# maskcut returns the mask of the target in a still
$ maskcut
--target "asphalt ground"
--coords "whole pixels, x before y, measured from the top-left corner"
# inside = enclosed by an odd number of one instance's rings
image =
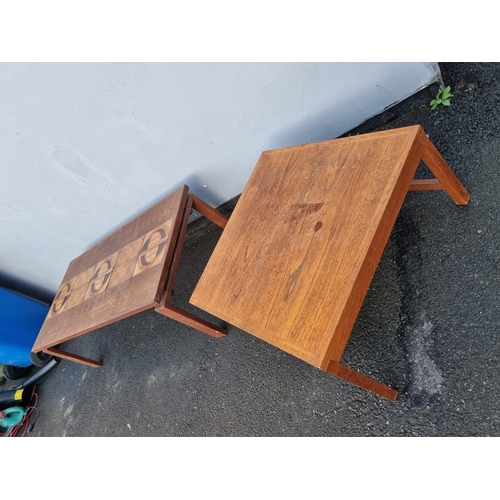
[[[37,384],[39,417],[28,436],[37,437],[120,437],[291,436],[304,437],[409,436],[432,437],[500,436],[499,322],[500,276],[500,166],[500,63],[448,63],[440,64],[445,84],[452,86],[452,106],[429,109],[430,89],[403,104],[404,114],[389,109],[382,123],[371,122],[353,133],[420,124],[472,196],[467,207],[456,206],[445,192],[410,192],[403,206],[343,356],[343,363],[401,391],[395,404],[307,364],[230,325],[226,337],[217,340],[149,310],[66,343],[66,349],[104,362],[97,370],[64,360]],[[174,303],[208,319],[214,319],[188,304],[188,299],[222,231],[215,225],[199,220],[190,225],[175,289]],[[221,208],[229,215],[237,199]],[[428,175],[423,165],[418,174]]]

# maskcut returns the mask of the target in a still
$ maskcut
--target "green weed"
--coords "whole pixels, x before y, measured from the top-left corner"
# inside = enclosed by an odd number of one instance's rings
[[[445,106],[450,106],[453,95],[451,94],[451,90],[450,86],[449,86],[444,89],[445,90],[441,89],[439,90],[435,99],[433,99],[430,103],[432,111],[433,110],[439,105],[441,104]]]

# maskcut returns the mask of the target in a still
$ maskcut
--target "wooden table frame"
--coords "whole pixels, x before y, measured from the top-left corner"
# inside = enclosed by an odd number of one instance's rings
[[[404,195],[398,203],[400,207],[408,191],[445,190],[457,205],[467,205],[470,198],[469,194],[421,127],[417,126],[419,130],[416,142],[417,146],[410,161],[415,165],[414,171],[422,160],[436,178],[428,179],[412,179]],[[326,369],[330,373],[350,382],[358,386],[392,401],[396,400],[398,392],[392,388],[381,383],[340,363],[340,359],[345,347],[346,340],[342,352],[335,354],[335,358],[331,360]],[[362,297],[357,298],[359,312],[367,290],[390,235],[393,226],[399,213],[399,209],[387,216],[393,221],[387,229],[379,234],[379,239],[373,244],[379,248],[373,250],[378,256],[376,264],[367,269],[367,276],[370,276],[369,281],[365,286],[366,290]]]
[[[161,296],[149,307],[142,308],[142,310],[152,307],[159,313],[216,338],[226,336],[226,330],[177,307],[173,306],[170,302],[172,296],[175,279],[181,255],[190,215],[195,211],[222,228],[226,226],[228,219],[218,211],[193,194],[188,194],[189,186],[184,186],[175,193],[180,193],[181,206],[179,211],[180,219],[175,221],[172,236],[175,240],[171,257],[168,256],[164,264],[165,268],[162,273],[165,277],[165,285]],[[38,352],[42,351],[48,354],[95,368],[102,366],[102,362],[93,360],[61,349],[58,344],[47,346],[44,337],[44,327],[41,331],[32,352]],[[131,314],[126,314],[118,318],[99,323],[95,328],[74,334],[62,340],[65,341],[123,318]]]
[[[466,205],[470,198],[468,193],[419,125],[264,152],[246,186],[190,300],[196,306],[319,368],[392,401],[396,399],[398,391],[340,363],[348,339],[401,207],[408,191],[445,190],[457,205]],[[413,179],[421,159],[434,175],[433,179]],[[355,224],[363,224],[361,233]]]
[[[155,309],[155,311],[201,331],[211,336],[218,338],[226,335],[227,331],[223,328],[206,321],[184,310],[182,310],[170,304],[170,300],[173,294],[173,288],[188,224],[189,218],[193,210],[199,213],[215,224],[224,229],[227,223],[228,219],[218,211],[193,194],[189,194],[175,249],[173,262],[169,273],[165,290],[160,303]]]

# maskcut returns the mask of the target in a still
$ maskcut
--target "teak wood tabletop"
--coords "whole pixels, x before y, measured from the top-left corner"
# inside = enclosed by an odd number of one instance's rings
[[[184,185],[73,260],[67,270],[32,349],[33,353],[42,351],[52,355],[98,368],[102,363],[59,349],[59,344],[129,316],[153,307],[158,312],[213,336],[218,337],[225,335],[226,330],[169,304],[190,213],[195,210],[223,228],[228,219],[194,195],[188,193],[189,187]]]
[[[419,125],[398,129],[268,151],[262,154],[196,287],[190,302],[235,326],[315,366],[393,401],[398,391],[340,364],[341,357],[363,301],[408,190],[446,190],[457,205],[468,204],[469,195]],[[434,175],[434,179],[412,180],[421,159]]]

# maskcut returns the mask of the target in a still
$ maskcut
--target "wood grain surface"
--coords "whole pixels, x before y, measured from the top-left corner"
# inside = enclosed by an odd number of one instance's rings
[[[191,303],[297,357],[327,371],[332,360],[339,361],[370,283],[418,165],[429,142],[420,125],[404,128],[263,152],[191,298]],[[433,171],[438,169],[440,186],[452,187],[456,202],[467,202],[452,171],[433,152],[425,154]],[[443,189],[432,182],[412,184],[417,189]]]
[[[72,261],[68,268],[32,350],[38,352],[133,314],[158,305],[162,296],[188,194],[188,186],[183,186],[132,220]]]

